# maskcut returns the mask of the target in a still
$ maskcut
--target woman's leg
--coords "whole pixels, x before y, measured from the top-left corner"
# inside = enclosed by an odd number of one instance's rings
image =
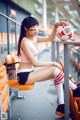
[[[28,79],[26,83],[27,84],[38,82],[52,79],[53,77],[54,79],[54,83],[56,91],[57,97],[59,104],[56,110],[56,114],[61,115],[59,116],[64,116],[64,98],[63,83],[61,81],[62,78],[63,80],[64,74],[61,74],[61,70],[60,72],[59,68],[53,66],[49,66],[44,68],[30,73]],[[61,75],[60,79],[59,77],[57,81],[57,77],[60,75]],[[62,106],[59,106],[60,105]]]
[[[62,73],[59,72],[58,74],[58,69],[60,71],[59,68],[57,68],[53,66],[48,66],[50,67],[46,67],[44,68],[30,73],[26,84],[28,84],[42,81],[49,80],[53,78],[54,78],[54,83],[56,90],[57,98],[59,102],[59,104],[64,104],[64,98],[63,85],[61,81],[61,79],[65,76],[61,75],[62,76],[62,77],[58,79],[58,80],[57,82],[56,77],[60,74]]]
[[[64,84],[64,73],[61,71],[57,67],[55,71],[55,75],[57,73],[58,75],[56,77],[54,81],[54,84],[56,88],[57,94],[60,94],[58,90],[60,90],[60,88],[59,89],[57,89],[59,87],[60,84],[59,84],[61,82],[62,84]],[[73,99],[77,100],[80,99],[80,88],[78,88],[76,84],[74,84],[71,80],[69,80],[69,86],[73,90]],[[64,116],[66,114],[64,113],[64,108],[65,107],[64,104],[60,104],[57,106],[56,113],[57,115]],[[59,95],[58,96],[60,97]],[[60,99],[59,100],[60,101]],[[58,84],[59,84],[59,85]],[[61,97],[62,97],[62,96]]]
[[[49,80],[53,78],[54,78],[54,74],[55,68],[54,66],[47,66],[49,67],[45,67],[38,70],[34,71],[29,74],[28,79],[26,84],[28,84],[42,81]]]
[[[78,85],[74,84],[70,79],[69,81],[69,89],[70,87],[73,91],[73,99],[76,100],[80,100],[80,88],[76,86]],[[62,81],[60,82],[64,84],[64,74],[61,70],[61,73],[60,71],[57,67],[56,69],[57,69],[55,72],[57,71],[58,76],[56,77],[54,82],[56,86],[56,82],[59,82],[59,79]]]
[[[30,73],[26,84],[28,84],[42,81],[49,80],[54,78],[54,84],[56,89],[57,97],[59,101],[59,104],[64,104],[64,97],[63,90],[63,86],[62,81],[61,83],[61,78],[57,80],[60,80],[58,83],[57,81],[55,85],[56,78],[55,80],[56,76],[61,72],[58,73],[57,71],[59,70],[60,72],[59,68],[53,67],[55,66],[49,66],[44,68]],[[63,79],[63,74],[62,77]]]
[[[61,70],[61,72],[60,71],[57,67],[57,70],[54,72],[56,72],[60,75],[58,75],[55,81],[55,85],[56,84],[56,80],[57,82],[60,77],[61,79],[61,81],[64,85],[64,74]],[[72,88],[70,89],[75,90],[77,87],[77,85],[73,83],[73,82],[69,80],[69,88]],[[60,72],[61,74],[59,74]]]
[[[73,91],[73,99],[76,100],[80,100],[80,88],[70,80],[69,81],[69,89],[70,87]],[[64,76],[62,80],[61,78],[61,81],[64,85]],[[57,72],[58,73],[61,71],[58,69]],[[61,76],[59,75],[57,79]],[[60,73],[63,74],[65,73]]]
[[[59,70],[59,68],[53,66],[49,66],[44,68],[30,73],[27,81],[26,84],[29,84],[42,81],[48,80],[54,78],[54,83],[56,90],[56,92],[59,104],[56,110],[56,114],[61,115],[59,116],[64,116],[64,94],[63,90],[64,78],[64,73],[63,72]],[[70,81],[69,82],[69,86],[75,90],[76,90],[77,86],[73,83]],[[78,95],[77,93],[78,97],[79,99],[80,97],[79,93]],[[76,91],[79,91],[80,92],[79,90]]]

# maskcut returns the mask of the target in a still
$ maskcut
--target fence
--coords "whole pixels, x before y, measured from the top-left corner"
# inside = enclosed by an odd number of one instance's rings
[[[75,40],[75,41],[68,40],[66,41],[54,41],[52,44],[52,50],[51,48],[52,52],[52,60],[59,62],[61,61],[59,60],[63,60],[64,62],[64,81],[65,89],[64,93],[65,107],[65,120],[69,120],[69,79],[68,81],[69,77],[68,79],[69,73],[69,68],[70,54],[69,55],[71,46],[80,46],[80,41]]]

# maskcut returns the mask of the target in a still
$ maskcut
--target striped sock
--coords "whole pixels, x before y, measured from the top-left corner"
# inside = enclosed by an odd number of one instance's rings
[[[54,83],[56,85],[60,83],[60,82],[64,84],[64,73],[57,68],[56,67],[54,74],[55,78]],[[69,80],[69,88],[73,89],[74,91],[77,87],[77,85],[73,83],[73,82]]]
[[[54,82],[55,87],[57,95],[57,97],[59,104],[64,104],[64,96],[63,83],[61,81],[64,77],[64,76],[63,72],[59,72],[61,71],[57,68],[56,67],[54,74],[55,77],[56,75]]]
[[[64,78],[64,74],[61,70],[61,73],[59,69],[59,72],[57,76],[55,77],[54,84],[55,85],[62,83],[62,79]],[[57,70],[57,72],[58,72],[58,71]]]

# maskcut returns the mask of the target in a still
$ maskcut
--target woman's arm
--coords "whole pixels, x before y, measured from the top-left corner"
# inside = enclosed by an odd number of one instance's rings
[[[50,35],[50,36],[45,37],[41,37],[37,36],[37,41],[40,42],[49,42],[53,41],[56,33],[56,29],[55,26],[54,26],[52,31]]]
[[[62,69],[61,65],[55,62],[41,62],[36,60],[32,53],[28,42],[26,41],[22,41],[21,46],[21,47],[24,52],[26,56],[30,61],[32,65],[36,67],[40,67],[51,66],[52,65],[58,67],[60,69]]]
[[[55,35],[56,35],[56,31],[57,27],[63,25],[68,24],[70,23],[66,22],[63,21],[61,22],[54,23],[56,24],[54,25],[51,33],[49,37],[37,37],[37,41],[40,42],[49,42],[54,41]]]
[[[34,67],[40,67],[53,66],[58,67],[61,71],[62,69],[62,68],[60,64],[56,62],[48,62],[36,61],[34,65],[36,66]]]

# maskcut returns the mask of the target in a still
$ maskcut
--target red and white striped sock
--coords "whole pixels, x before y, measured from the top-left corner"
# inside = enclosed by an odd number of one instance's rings
[[[56,67],[54,74],[55,78],[54,83],[55,85],[60,83],[60,82],[64,84],[64,73],[57,68]],[[73,89],[74,91],[77,87],[77,85],[73,83],[73,82],[69,80],[69,88]]]
[[[54,74],[55,77],[54,82],[55,87],[56,91],[57,97],[59,104],[64,104],[64,93],[62,80],[64,77],[64,76],[63,72],[59,72],[61,71],[57,68],[56,67]]]
[[[55,86],[57,97],[59,105],[60,104],[64,104],[64,95],[63,84],[61,83],[57,85],[55,85]]]
[[[64,80],[64,73],[57,68],[56,68],[54,72],[54,78],[55,76],[54,83],[57,94],[58,100],[59,100],[59,104],[63,104],[64,102],[64,92],[63,88]],[[69,87],[74,90],[78,87],[73,83],[73,82],[69,80]]]
[[[57,70],[55,70],[57,74],[56,75],[54,82],[54,85],[58,85],[58,84],[62,83],[62,79],[64,78],[64,73],[57,68],[55,69]]]

